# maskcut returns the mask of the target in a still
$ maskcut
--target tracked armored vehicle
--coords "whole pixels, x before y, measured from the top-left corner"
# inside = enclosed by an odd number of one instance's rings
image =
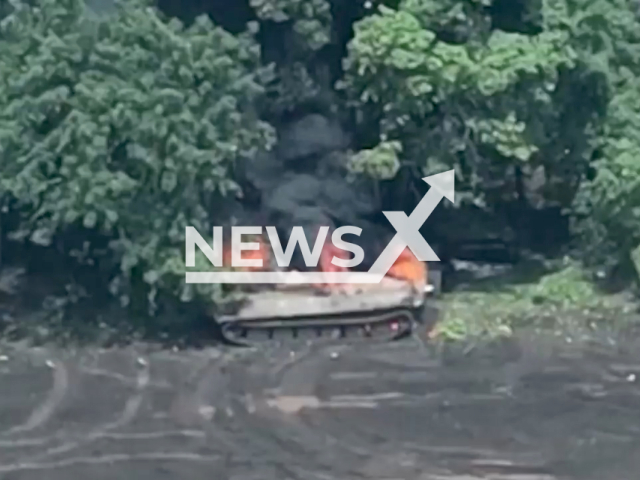
[[[265,342],[287,341],[291,340],[357,342],[398,340],[414,334],[427,335],[438,319],[438,311],[434,303],[434,291],[438,291],[438,285],[429,284],[420,292],[411,283],[386,276],[379,284],[351,285],[343,289],[323,289],[306,286],[291,286],[248,293],[245,300],[217,319],[223,335],[231,344],[249,346]]]

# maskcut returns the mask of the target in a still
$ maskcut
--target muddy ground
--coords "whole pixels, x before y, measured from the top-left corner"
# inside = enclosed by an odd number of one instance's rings
[[[217,349],[174,351],[143,345],[108,350],[5,347],[0,352],[0,480],[139,479],[328,480],[332,479],[537,480],[565,479],[638,480],[640,468],[640,352],[631,341],[623,348],[603,339],[595,344],[522,335],[518,342],[500,347],[482,347],[443,358],[413,339],[398,344],[343,347],[298,345],[245,351]]]

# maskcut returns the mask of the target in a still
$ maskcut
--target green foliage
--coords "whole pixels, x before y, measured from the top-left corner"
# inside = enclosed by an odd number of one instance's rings
[[[624,0],[613,2],[583,1],[574,6],[579,8],[571,25],[576,39],[575,43],[594,70],[601,72],[606,81],[605,87],[610,98],[606,118],[598,140],[599,154],[592,165],[595,171],[593,178],[583,181],[574,205],[578,228],[589,261],[612,266],[619,262],[630,264],[632,252],[640,245],[640,140],[640,83],[637,78],[640,73],[640,22],[637,15],[637,3]]]
[[[629,262],[631,252],[640,245],[640,162],[640,144],[633,141],[631,137],[618,140],[608,139],[604,151],[605,157],[594,164],[597,173],[593,181],[586,182],[582,185],[577,198],[575,212],[579,215],[578,230],[583,236],[583,244],[590,262],[604,263],[613,268],[618,261]]]
[[[429,0],[408,0],[400,3],[397,10],[381,6],[378,13],[362,20],[355,27],[355,37],[349,46],[349,55],[345,62],[346,78],[342,85],[355,108],[373,108],[382,119],[383,135],[401,141],[406,155],[430,171],[432,165],[444,165],[458,169],[462,181],[461,188],[482,190],[486,184],[504,178],[512,165],[522,162],[543,160],[557,132],[550,129],[557,113],[553,108],[554,94],[561,70],[574,67],[576,57],[567,32],[559,30],[545,31],[534,37],[521,34],[493,31],[470,37],[463,43],[443,40],[431,14],[444,8],[443,4]],[[471,13],[459,12],[456,18],[471,18]]]
[[[251,0],[259,20],[290,24],[296,33],[272,84],[273,71],[260,65],[261,50],[249,34],[231,35],[202,17],[189,28],[164,18],[145,1],[127,0],[108,20],[86,17],[82,0],[0,0],[0,195],[22,215],[13,237],[47,245],[55,243],[83,262],[104,268],[114,293],[127,303],[140,285],[153,306],[158,292],[171,291],[186,302],[202,295],[219,300],[223,292],[207,287],[184,287],[183,228],[189,224],[205,234],[215,224],[226,224],[225,208],[240,191],[233,174],[236,161],[272,144],[273,130],[256,116],[256,108],[280,114],[321,99],[338,98],[326,90],[321,49],[345,35],[345,19],[333,19],[329,0]],[[524,197],[514,186],[517,174],[544,171],[543,203],[565,207],[575,216],[575,231],[584,242],[584,259],[613,266],[640,262],[640,25],[636,0],[543,0],[538,31],[524,34],[525,29],[499,30],[507,3],[487,0],[402,0],[382,2],[355,24],[339,88],[355,120],[356,138],[365,130],[368,148],[352,156],[349,171],[378,180],[394,178],[402,165],[418,166],[424,175],[455,167],[457,196],[489,210],[506,198]],[[503,302],[531,309],[539,297],[547,308],[564,308],[569,304],[581,305],[595,292],[577,287],[577,278],[544,279],[541,293],[508,291]],[[335,8],[333,14],[356,17],[365,10]],[[452,323],[451,331],[463,331],[465,322]],[[511,325],[496,312],[497,325]]]
[[[601,304],[602,298],[584,271],[574,264],[570,264],[564,268],[541,278],[534,286],[516,287],[514,290],[519,297],[538,304],[544,304],[567,308],[594,308]]]
[[[630,253],[640,245],[640,89],[640,24],[637,3],[630,0],[545,0],[542,4],[541,31],[534,35],[495,30],[484,2],[403,0],[394,8],[381,6],[376,13],[357,22],[345,63],[345,78],[341,85],[354,109],[365,119],[361,128],[370,128],[366,120],[373,117],[381,126],[381,140],[401,141],[403,158],[423,167],[425,174],[445,168],[456,168],[460,196],[491,208],[491,200],[507,197],[505,181],[518,168],[530,173],[542,166],[545,180],[542,196],[546,202],[567,207],[577,220],[575,232],[584,239],[586,259],[602,263],[629,263]],[[502,188],[502,195],[489,195],[494,188]],[[589,166],[596,173],[587,179]]]
[[[396,174],[400,165],[398,158],[398,154],[403,150],[400,142],[383,142],[372,149],[362,150],[350,158],[348,166],[350,173],[365,175],[376,180],[384,180],[393,178]]]
[[[524,283],[517,283],[514,279],[498,282],[491,279],[479,283],[474,290],[456,292],[446,295],[443,308],[444,316],[442,323],[438,327],[438,336],[445,340],[457,340],[482,337],[492,338],[511,335],[515,328],[527,325],[543,328],[550,326],[560,333],[579,332],[591,329],[598,325],[614,328],[623,327],[623,323],[632,318],[633,305],[623,298],[605,294],[597,290],[586,271],[572,261],[561,268]]]
[[[318,84],[311,76],[304,64],[296,62],[278,70],[273,81],[269,83],[268,88],[269,101],[268,106],[269,110],[275,118],[280,118],[281,116],[293,111],[300,105],[318,98],[322,95],[322,90]]]
[[[137,279],[146,282],[151,303],[160,289],[183,289],[185,225],[208,233],[216,222],[216,213],[238,189],[231,174],[235,160],[267,146],[272,140],[272,130],[252,113],[252,104],[262,93],[259,48],[248,36],[233,36],[202,17],[188,30],[175,20],[166,21],[144,3],[126,2],[108,22],[85,18],[82,0],[41,0],[35,8],[21,2],[3,21],[0,31],[0,183],[3,193],[16,200],[24,218],[15,236],[45,243],[64,236],[71,229],[82,232],[80,257],[91,263],[115,262],[120,273],[113,277],[112,290],[126,302]],[[90,242],[97,234],[111,239],[106,251]]]
[[[312,65],[314,56],[332,41],[333,21],[329,2],[325,0],[251,0],[250,4],[265,27],[262,40],[277,37],[277,42],[266,41],[264,56],[275,62],[276,68],[273,81],[268,84],[268,102],[264,105],[267,116],[277,119],[295,110],[300,106],[325,97],[330,87],[327,83],[328,78],[318,78],[318,73]]]
[[[517,121],[514,114],[509,114],[506,119],[502,121],[492,119],[476,122],[475,129],[478,133],[479,140],[484,144],[494,146],[497,152],[504,157],[511,158],[525,162],[529,160],[538,149],[535,145],[528,144],[524,136],[526,128],[525,122]]]
[[[330,5],[327,0],[251,0],[251,4],[260,19],[278,22],[294,21],[294,29],[306,42],[309,48],[314,51],[320,49],[330,41],[332,22]]]

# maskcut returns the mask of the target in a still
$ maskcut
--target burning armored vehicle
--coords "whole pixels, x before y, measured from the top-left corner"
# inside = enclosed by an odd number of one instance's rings
[[[438,313],[432,299],[439,286],[430,281],[426,263],[419,261],[406,247],[381,282],[358,285],[351,284],[285,285],[268,288],[251,288],[242,301],[234,305],[217,320],[225,339],[235,345],[251,345],[262,342],[298,339],[313,341],[328,339],[345,341],[396,340],[415,334],[425,335],[429,333],[437,321]],[[335,255],[338,259],[345,251],[334,249],[333,244],[327,243],[322,250],[317,270],[329,273],[347,270],[330,263]],[[249,253],[264,260],[269,250],[262,242],[260,249]]]
[[[370,251],[378,249],[378,242],[388,235],[376,229],[386,220],[380,218],[382,204],[371,189],[370,179],[349,173],[349,138],[338,122],[318,113],[310,113],[291,119],[279,127],[277,149],[248,157],[234,168],[243,192],[237,212],[226,216],[240,219],[237,224],[272,225],[285,231],[296,225],[312,229],[319,225],[352,225],[360,227],[367,238],[360,238]],[[317,339],[339,337],[349,339],[400,338],[421,329],[429,332],[438,318],[432,297],[439,289],[439,273],[418,260],[409,249],[404,249],[381,282],[362,285],[321,284],[315,285],[251,286],[244,299],[216,318],[226,339],[235,343],[248,344],[262,340],[273,340],[279,337]],[[332,259],[346,252],[334,250],[328,242],[321,253],[317,270],[329,273],[337,271]],[[263,241],[264,248],[250,253],[266,258],[271,250]],[[451,183],[447,190],[453,187],[453,176],[451,171]]]

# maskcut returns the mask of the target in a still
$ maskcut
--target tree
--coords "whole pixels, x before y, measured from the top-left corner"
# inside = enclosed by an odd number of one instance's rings
[[[332,21],[329,2],[325,0],[310,0],[306,1],[296,0],[251,0],[251,4],[260,19],[264,21],[271,21],[277,23],[292,22],[294,31],[305,40],[305,47],[312,51],[317,51],[331,41]]]
[[[184,233],[189,224],[205,235],[216,224],[221,224],[224,208],[239,190],[232,176],[235,160],[267,147],[272,141],[272,129],[254,114],[254,104],[263,92],[262,81],[268,72],[259,65],[259,47],[247,34],[232,36],[203,16],[187,29],[175,20],[168,21],[144,2],[124,2],[109,19],[91,19],[85,13],[82,0],[40,0],[33,6],[19,0],[0,27],[0,183],[3,194],[13,199],[23,215],[19,228],[12,236],[46,244],[56,242],[67,253],[75,253],[82,261],[99,265],[111,281],[112,291],[126,303],[142,283],[152,306],[158,290],[173,290],[189,300],[193,293],[184,284]]]
[[[395,9],[382,6],[377,13],[359,22],[346,61],[346,76],[343,86],[363,118],[381,125],[380,140],[401,140],[408,160],[419,163],[425,173],[455,167],[466,191],[477,201],[486,199],[492,184],[500,183],[514,166],[547,162],[545,152],[557,141],[555,128],[560,113],[554,93],[561,79],[562,70],[574,68],[576,57],[570,46],[568,32],[550,29],[534,36],[490,29],[490,21],[482,3],[436,2],[429,0],[405,0]]]
[[[588,64],[603,77],[602,87],[608,98],[606,119],[601,128],[592,165],[592,174],[584,179],[575,202],[576,224],[577,230],[584,240],[585,258],[590,264],[603,265],[614,270],[631,273],[634,255],[640,245],[640,140],[640,27],[637,2],[622,0],[611,2],[582,0],[567,2],[573,12],[571,26],[577,49]],[[640,273],[638,262],[636,273]]]

